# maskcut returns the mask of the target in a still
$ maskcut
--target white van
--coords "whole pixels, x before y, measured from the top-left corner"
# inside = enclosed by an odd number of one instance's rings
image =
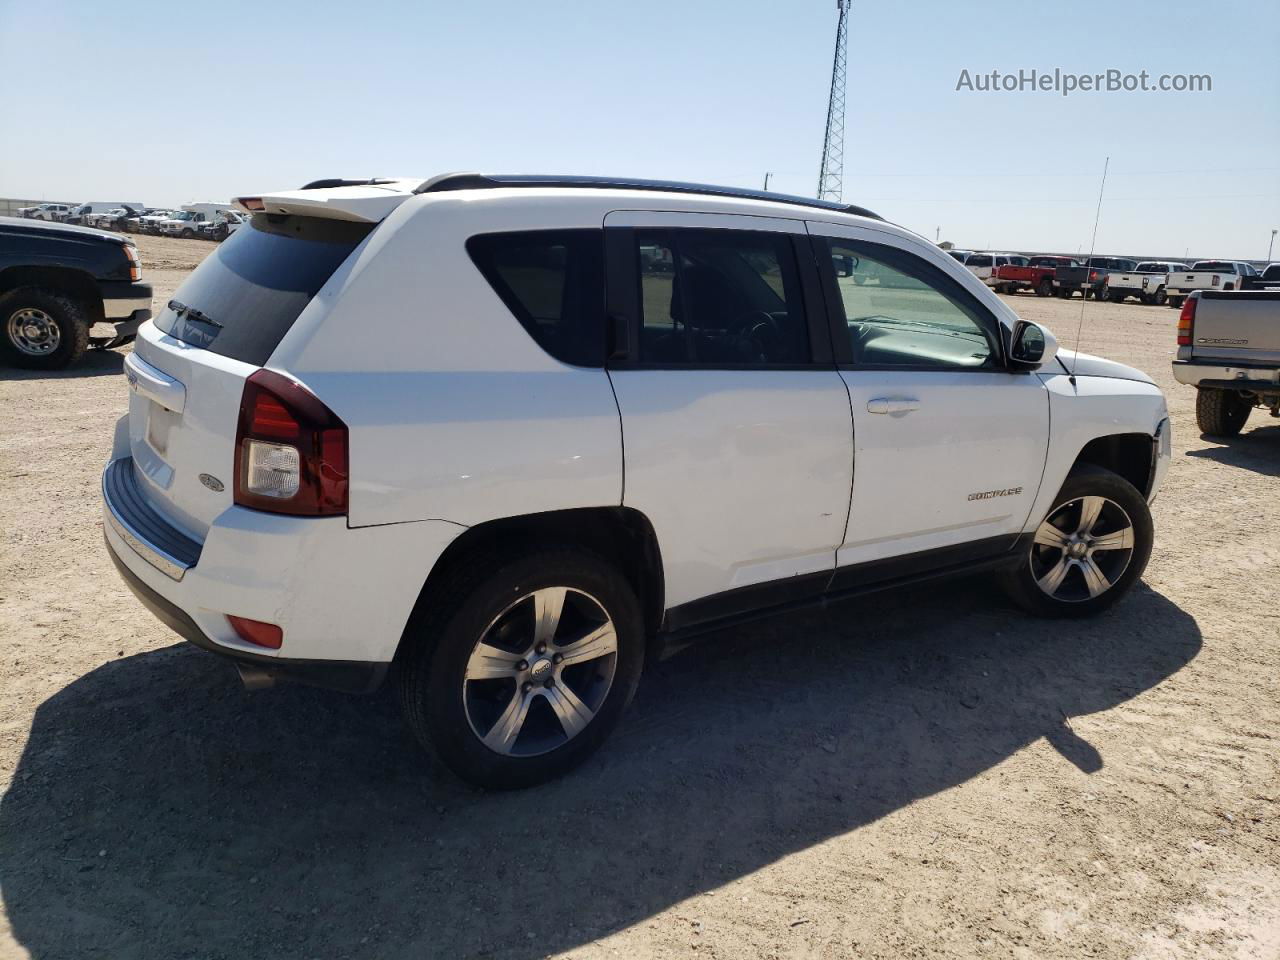
[[[230,203],[195,202],[182,205],[181,211],[173,217],[160,222],[159,231],[164,234],[186,238],[192,238],[199,235],[201,225],[215,220],[223,214],[235,210]]]

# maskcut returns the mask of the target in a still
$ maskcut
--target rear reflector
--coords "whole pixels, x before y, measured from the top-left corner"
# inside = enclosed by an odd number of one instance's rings
[[[227,620],[240,638],[247,643],[257,646],[272,649],[280,649],[282,645],[282,629],[277,625],[231,615],[227,615]]]
[[[1199,298],[1195,296],[1189,296],[1182,306],[1177,325],[1177,346],[1192,346],[1193,327],[1196,308]]]
[[[236,504],[268,512],[307,516],[345,515],[348,504],[348,438],[346,425],[304,386],[279,373],[263,369],[252,374],[245,383],[236,438],[233,499]]]

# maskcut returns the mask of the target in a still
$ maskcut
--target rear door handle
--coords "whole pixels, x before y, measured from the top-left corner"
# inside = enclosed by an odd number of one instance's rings
[[[874,414],[885,414],[906,413],[917,410],[920,405],[919,399],[906,397],[873,398],[867,402],[867,411]]]

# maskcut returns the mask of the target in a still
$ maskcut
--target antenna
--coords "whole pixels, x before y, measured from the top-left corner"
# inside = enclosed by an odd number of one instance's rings
[[[837,28],[825,134],[817,193],[817,198],[841,202],[845,119],[847,43],[848,14],[852,0],[836,0],[839,13]]]
[[[1105,160],[1095,215],[1090,252],[1085,266],[1086,272],[1086,286],[1082,293],[1082,300],[1074,353],[1070,377],[1074,383],[1075,373],[1078,363],[1079,348],[1082,330],[1085,307],[1088,297],[1088,261],[1093,258],[1096,247],[1096,239],[1106,179],[1109,166],[1109,155]]]

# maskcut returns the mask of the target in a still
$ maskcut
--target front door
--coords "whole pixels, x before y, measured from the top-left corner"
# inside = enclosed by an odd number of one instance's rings
[[[1025,524],[1038,489],[1046,457],[1049,426],[1049,396],[1036,375],[1006,369],[999,321],[974,293],[956,278],[940,253],[933,255],[887,233],[811,223],[831,309],[841,374],[849,390],[855,429],[855,472],[849,522],[836,562],[843,572],[834,587],[858,581],[858,566],[916,554],[916,570],[982,558],[1008,549]]]
[[[847,391],[833,363],[820,288],[802,220],[621,210],[606,218],[610,311],[631,323],[627,356],[611,363],[609,371],[621,413],[624,453],[624,504],[648,516],[661,543],[669,629],[814,595],[826,588],[845,529],[853,464],[851,416]]]

